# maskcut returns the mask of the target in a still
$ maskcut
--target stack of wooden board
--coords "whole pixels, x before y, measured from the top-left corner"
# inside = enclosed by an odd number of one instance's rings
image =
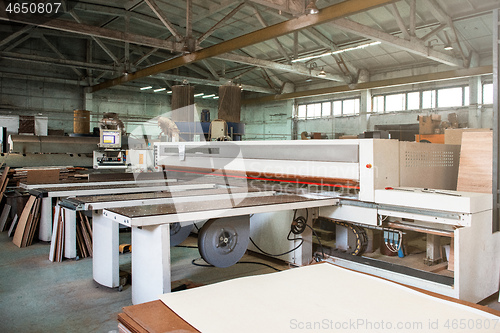
[[[19,186],[19,183],[23,183],[34,184],[66,182],[80,179],[75,177],[77,171],[86,169],[84,168],[77,168],[67,166],[69,167],[40,167],[18,168],[10,171],[9,176],[10,181],[9,186]]]
[[[31,245],[33,241],[40,219],[40,215],[41,199],[37,198],[34,196],[30,196],[27,203],[24,208],[17,224],[14,235],[13,242],[16,246],[21,247],[25,247]]]
[[[87,216],[78,211],[76,225],[76,232],[77,248],[78,254],[80,258],[92,257],[93,254],[92,249],[92,228],[89,220]]]

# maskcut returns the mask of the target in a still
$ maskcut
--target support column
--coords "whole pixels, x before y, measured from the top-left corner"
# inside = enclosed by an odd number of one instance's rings
[[[98,283],[107,287],[113,288],[119,286],[119,224],[107,218],[102,215],[102,210],[97,211],[93,211],[93,260],[93,279]]]
[[[368,123],[369,115],[371,111],[371,91],[367,89],[367,90],[361,90],[360,111],[359,133],[362,133],[368,130]]]
[[[157,300],[161,294],[171,291],[170,252],[170,224],[162,224],[164,225],[137,227],[132,227],[132,303],[137,304]]]
[[[41,207],[40,224],[39,233],[39,240],[47,242],[51,240],[52,232],[52,198],[45,197],[42,198]]]
[[[470,128],[482,128],[482,117],[481,113],[482,101],[482,85],[480,76],[469,77],[469,103],[468,126]]]
[[[62,208],[62,212],[64,213],[65,229],[64,258],[76,258],[77,254],[76,247],[76,211],[68,209]]]

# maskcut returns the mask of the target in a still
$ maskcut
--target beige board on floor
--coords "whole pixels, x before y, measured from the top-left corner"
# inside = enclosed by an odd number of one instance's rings
[[[462,132],[462,142],[459,168],[457,186],[457,191],[485,193],[492,193],[492,164],[493,142],[493,135],[492,131],[484,131],[480,132]]]

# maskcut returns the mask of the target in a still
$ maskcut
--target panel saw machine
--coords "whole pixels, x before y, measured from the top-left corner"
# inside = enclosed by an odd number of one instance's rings
[[[291,141],[192,143],[155,143],[155,163],[169,172],[194,175],[208,173],[221,177],[238,186],[245,185],[249,188],[283,191],[299,191],[337,198],[337,205],[319,208],[317,221],[334,221],[337,251],[332,252],[332,259],[338,264],[458,298],[477,302],[498,290],[500,259],[497,254],[500,240],[498,233],[493,234],[491,218],[492,200],[489,194],[456,192],[459,147],[450,145],[432,145],[391,140],[362,139],[354,140]],[[433,263],[441,257],[441,242],[449,241],[453,254],[453,271],[436,273],[362,256],[363,236],[356,240],[356,233],[349,230],[380,230],[383,245],[399,250],[405,233],[416,232],[426,237],[426,260]],[[273,250],[280,250],[278,243],[285,238],[279,232],[287,232],[288,226],[283,229],[268,227],[288,214],[284,212],[280,214],[256,214],[251,217],[251,237],[257,242],[274,243]],[[287,260],[292,261],[293,253]],[[287,225],[291,219],[285,219]]]
[[[146,261],[159,263],[160,268],[141,265],[142,272],[134,276],[133,295],[142,292],[152,296],[136,297],[135,303],[155,298],[149,290],[153,280],[164,286],[154,292],[169,292],[165,276],[170,274],[168,242],[160,229],[165,225],[203,220],[208,221],[199,232],[199,249],[204,259],[215,266],[226,267],[238,261],[246,249],[265,252],[296,265],[310,264],[314,246],[327,260],[351,269],[383,277],[397,282],[468,301],[477,302],[498,291],[500,266],[500,233],[492,233],[492,194],[456,192],[460,146],[420,143],[381,139],[206,142],[163,142],[154,144],[155,168],[177,179],[187,178],[201,183],[215,180],[226,189],[228,199],[222,203],[216,200],[192,201],[185,199],[165,205],[148,205],[146,200],[142,206],[103,209],[103,218],[132,227],[132,267]],[[319,227],[330,230],[333,239],[318,246],[314,244]],[[241,196],[242,191],[249,193],[249,197]]]

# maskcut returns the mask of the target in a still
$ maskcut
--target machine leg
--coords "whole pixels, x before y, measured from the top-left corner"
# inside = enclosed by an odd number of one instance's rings
[[[442,262],[442,258],[441,241],[440,236],[431,234],[427,234],[427,253],[425,261],[425,264],[431,266],[439,263]]]
[[[107,287],[113,288],[119,286],[119,224],[103,216],[101,211],[93,211],[93,221],[93,279],[98,283]]]
[[[42,198],[41,209],[40,221],[39,236],[40,241],[50,241],[52,233],[52,198],[46,197]]]
[[[65,224],[65,235],[64,254],[65,258],[76,258],[77,254],[76,247],[76,211],[68,209],[62,208],[64,214]]]
[[[160,295],[171,291],[170,258],[170,228],[169,224],[163,224],[154,226],[132,227],[132,304],[138,304],[159,299]]]
[[[298,235],[297,239],[298,238],[302,238],[304,241],[303,245],[296,250],[293,254],[293,260],[295,264],[301,266],[309,264],[312,258],[313,254],[312,249],[313,245],[312,240],[312,232],[310,228],[306,228],[302,234]],[[298,210],[297,216],[308,216],[307,224],[312,227],[313,223],[313,219],[318,218],[319,208],[308,208],[308,213],[303,210]],[[296,240],[294,246],[294,247],[298,245],[300,241]]]

